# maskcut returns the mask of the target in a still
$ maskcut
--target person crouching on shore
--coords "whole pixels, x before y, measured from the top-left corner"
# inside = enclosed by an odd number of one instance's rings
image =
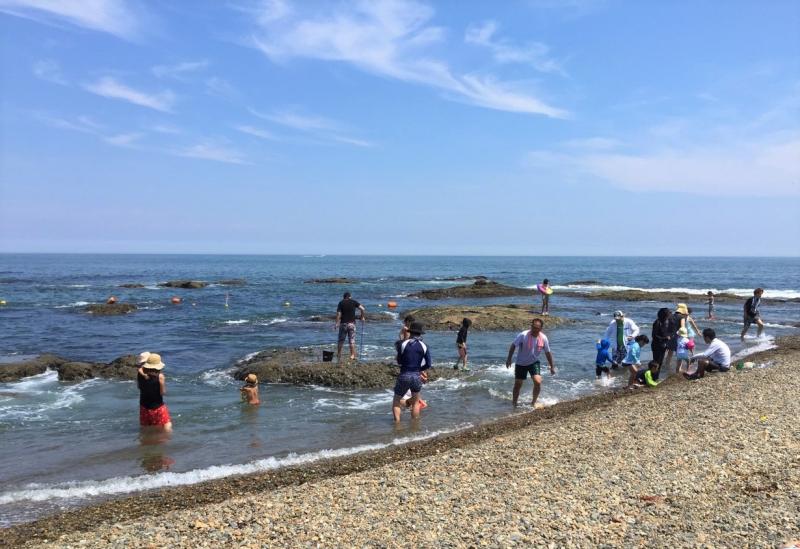
[[[708,346],[705,351],[696,354],[690,358],[690,364],[697,361],[698,367],[695,375],[700,378],[704,377],[705,372],[717,370],[721,372],[728,372],[730,368],[731,354],[729,346],[721,340],[717,338],[715,330],[711,328],[705,328],[702,334],[705,342]]]
[[[661,382],[657,380],[660,368],[660,362],[652,360],[648,363],[648,367],[642,369],[637,372],[636,378],[637,384],[649,387],[655,387]]]
[[[260,404],[258,388],[258,379],[256,375],[250,372],[245,379],[245,385],[240,390],[242,401],[252,405],[258,405]]]
[[[145,427],[154,427],[168,432],[172,430],[172,424],[168,408],[163,401],[163,396],[166,392],[165,377],[162,371],[165,366],[159,354],[147,352],[142,352],[138,358],[137,383],[140,393],[140,426]]]
[[[426,370],[432,367],[430,352],[427,345],[421,340],[421,336],[425,333],[423,324],[419,322],[413,322],[409,328],[411,338],[397,342],[397,361],[400,366],[400,372],[395,383],[392,411],[395,422],[399,422],[404,405],[402,402],[408,390],[412,394],[405,405],[410,406],[412,418],[418,418],[420,414],[420,408],[419,397],[423,383],[427,381],[427,375]]]

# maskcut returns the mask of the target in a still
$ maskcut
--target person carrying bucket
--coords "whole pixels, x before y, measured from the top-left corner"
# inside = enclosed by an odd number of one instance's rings
[[[357,301],[351,298],[350,292],[345,292],[342,300],[338,303],[335,323],[335,327],[338,331],[337,346],[337,362],[341,362],[341,352],[345,339],[349,341],[350,360],[355,360],[356,356],[355,346],[356,336],[356,310],[362,311],[360,317],[363,325],[366,316],[364,306]]]

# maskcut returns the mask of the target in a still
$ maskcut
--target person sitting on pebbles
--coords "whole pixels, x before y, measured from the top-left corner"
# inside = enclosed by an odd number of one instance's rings
[[[399,422],[403,406],[402,402],[408,390],[411,394],[405,405],[411,408],[412,418],[419,418],[421,408],[419,398],[423,383],[428,379],[425,371],[432,367],[430,352],[428,346],[421,340],[421,336],[425,333],[423,323],[414,321],[409,328],[410,338],[396,343],[397,353],[397,361],[400,366],[400,371],[394,389],[394,396],[392,406],[392,411],[395,422]]]
[[[240,390],[242,401],[252,405],[260,405],[258,386],[258,379],[256,375],[250,372],[245,379],[245,385]]]
[[[705,342],[708,346],[705,351],[693,355],[690,359],[690,363],[697,362],[698,366],[696,376],[700,378],[704,377],[705,372],[717,370],[721,372],[726,372],[730,371],[731,353],[729,346],[721,340],[717,338],[715,330],[711,328],[705,328],[702,334]]]

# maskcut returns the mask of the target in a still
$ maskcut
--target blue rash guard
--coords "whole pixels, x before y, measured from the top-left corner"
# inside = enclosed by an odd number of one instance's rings
[[[601,342],[596,344],[597,351],[596,360],[596,366],[603,366],[607,362],[613,363],[613,358],[611,355],[610,347],[610,343],[607,339],[603,339]]]
[[[397,360],[400,367],[400,374],[419,373],[431,367],[431,361],[430,352],[427,345],[418,338],[414,337],[404,341],[400,345],[398,351]]]

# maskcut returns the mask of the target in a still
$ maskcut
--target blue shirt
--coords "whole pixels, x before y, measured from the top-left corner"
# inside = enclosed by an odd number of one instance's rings
[[[400,374],[411,373],[418,373],[432,367],[430,352],[427,345],[418,338],[415,337],[402,342],[398,350],[397,360],[400,366]]]
[[[640,364],[640,354],[641,348],[639,344],[634,340],[629,343],[627,347],[627,353],[623,363],[628,364]]]
[[[596,366],[603,366],[607,362],[614,362],[610,352],[610,345],[607,339],[604,343],[596,344],[596,347],[598,351],[596,357]]]

